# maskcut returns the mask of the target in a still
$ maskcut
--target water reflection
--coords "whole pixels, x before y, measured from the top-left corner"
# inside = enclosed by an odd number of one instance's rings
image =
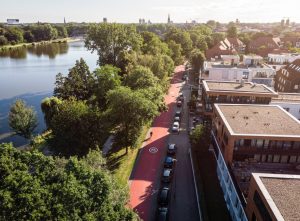
[[[69,47],[68,43],[53,43],[51,44],[46,44],[30,45],[26,47],[22,47],[14,48],[9,49],[0,51],[0,57],[7,57],[15,59],[26,59],[27,57],[27,53],[35,55],[39,57],[43,56],[47,56],[51,59],[54,59],[57,55],[64,54],[68,53]]]

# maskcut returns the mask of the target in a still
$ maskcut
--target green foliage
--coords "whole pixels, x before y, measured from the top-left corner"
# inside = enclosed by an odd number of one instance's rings
[[[9,42],[15,44],[23,42],[23,33],[21,29],[16,27],[11,27],[13,28],[8,28],[7,31],[6,31],[4,36],[6,37]]]
[[[223,41],[225,39],[225,35],[224,33],[216,32],[214,33],[213,33],[211,37],[212,39],[210,46],[211,47],[215,46],[217,44],[221,41]]]
[[[141,66],[135,66],[130,72],[129,74],[125,76],[124,83],[127,86],[134,90],[139,89],[141,89],[149,87],[155,87],[159,85],[159,80],[152,72],[149,68]]]
[[[67,30],[65,26],[55,26],[56,31],[57,29],[57,34],[59,38],[67,38],[68,36]]]
[[[167,44],[161,41],[161,40],[156,34],[149,32],[142,32],[141,35],[143,39],[143,44],[141,48],[141,51],[145,54],[157,55],[158,54],[170,54],[170,52]]]
[[[29,29],[34,36],[35,41],[45,41],[55,39],[59,36],[58,35],[57,29],[56,29],[49,24],[43,24],[41,25],[33,25],[29,27]]]
[[[4,45],[8,44],[8,41],[6,37],[2,35],[0,35],[0,46],[4,46]]]
[[[55,87],[54,92],[54,96],[56,96],[63,99],[67,99],[71,97],[74,97],[79,100],[88,100],[93,94],[94,87],[95,83],[95,79],[93,75],[89,70],[89,68],[84,60],[82,58],[78,61],[77,59],[75,66],[69,70],[69,73],[67,77],[63,77],[61,73],[59,73],[56,77]]]
[[[105,221],[132,220],[136,220],[137,216],[130,210],[125,207],[127,199],[127,195],[113,180],[104,167],[104,161],[99,151],[92,151],[84,158],[80,160],[76,158],[64,159],[47,157],[38,152],[22,152],[16,149],[10,144],[0,144],[0,220],[7,220],[101,220]]]
[[[93,51],[97,51],[99,57],[98,64],[101,66],[107,64],[111,64],[115,66],[118,64],[118,58],[121,52],[125,50],[138,50],[142,43],[142,39],[140,35],[136,31],[135,27],[130,25],[126,25],[113,23],[103,23],[99,24],[94,24],[89,27],[88,34],[85,41],[85,45],[89,50]]]
[[[168,42],[172,40],[178,44],[180,44],[182,48],[184,57],[185,56],[188,57],[190,52],[192,51],[193,43],[191,39],[190,35],[188,32],[172,26],[173,27],[170,27],[165,37],[166,42]]]
[[[108,102],[108,116],[112,116],[111,122],[112,120],[115,124],[117,132],[116,136],[116,140],[120,145],[124,145],[127,151],[128,146],[132,146],[138,138],[141,131],[142,126],[147,122],[151,120],[158,114],[157,110],[157,106],[152,102],[143,96],[143,94],[138,91],[133,91],[129,88],[125,87],[119,87],[119,88],[109,91],[107,96]]]
[[[237,27],[233,25],[229,27],[228,28],[227,33],[227,37],[234,38],[238,36],[237,29]]]
[[[197,146],[201,146],[203,150],[204,149],[208,149],[208,148],[210,144],[210,130],[208,126],[205,126],[202,124],[198,125],[197,125],[190,135],[190,140],[192,145]]]
[[[72,99],[70,100],[66,100],[58,105],[58,112],[54,114],[50,120],[50,123],[52,131],[52,137],[49,141],[52,149],[58,154],[66,156],[70,156],[75,155],[82,156],[88,153],[89,149],[93,149],[98,148],[102,145],[106,137],[109,130],[107,125],[107,121],[104,115],[95,108],[89,107],[86,103],[82,101],[77,101]]]
[[[173,60],[175,65],[179,65],[183,63],[184,61],[184,59],[182,55],[182,50],[183,52],[181,45],[176,43],[176,42],[172,40],[168,42],[168,46],[170,50],[170,55],[172,59]]]
[[[198,49],[194,49],[191,53],[189,60],[189,61],[192,66],[193,69],[197,74],[203,66],[203,64],[205,60],[205,55]]]
[[[44,115],[44,119],[47,127],[49,129],[53,128],[51,126],[51,121],[54,115],[58,114],[59,112],[59,106],[62,102],[63,101],[56,97],[52,97],[48,98],[43,99],[41,103],[41,109]]]
[[[121,85],[121,79],[119,75],[120,69],[115,67],[111,65],[104,65],[94,71],[95,78],[96,78],[94,90],[93,94],[95,97],[97,106],[101,109],[105,109],[106,107],[106,95],[109,90],[112,90],[116,88]]]
[[[32,137],[33,132],[37,126],[37,118],[36,113],[32,107],[30,107],[26,106],[26,103],[22,100],[16,100],[16,102],[11,106],[9,114],[9,125],[12,130],[17,134],[24,137],[24,138],[29,139]]]
[[[25,31],[23,35],[25,41],[28,43],[34,42],[35,38],[34,40],[34,35],[29,31]]]

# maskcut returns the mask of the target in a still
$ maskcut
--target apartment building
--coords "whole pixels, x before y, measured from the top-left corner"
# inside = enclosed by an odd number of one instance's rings
[[[277,98],[278,94],[268,87],[262,84],[255,84],[251,82],[244,82],[238,83],[240,82],[224,81],[208,81],[204,80],[202,83],[202,94],[201,92],[202,100],[201,98],[202,104],[202,114],[205,116],[211,116],[213,112],[213,107],[215,103],[221,103],[244,104],[269,104],[273,98]]]
[[[300,59],[300,54],[296,53],[286,53],[274,54],[270,53],[269,55],[268,53],[268,63],[271,64],[286,65],[293,62],[298,59]]]
[[[300,59],[298,59],[286,66],[280,69],[276,74],[274,87],[276,91],[280,92],[291,93],[300,93]]]
[[[298,175],[277,174],[259,173],[253,173],[251,179],[249,189],[249,193],[247,201],[246,212],[248,220],[255,221],[294,221],[299,220],[300,216],[300,206],[299,202],[300,196],[300,176]]]
[[[263,62],[263,58],[259,56],[252,55],[248,55],[243,56],[243,61],[241,62],[237,61],[231,54],[232,59],[229,61],[230,55],[221,57],[221,60],[217,61],[208,61],[204,62],[203,69],[200,76],[200,79],[207,80],[230,81],[239,81],[243,80],[248,82],[252,82],[261,84],[265,84],[272,87],[274,83],[274,79],[276,72],[271,66]]]
[[[278,93],[278,97],[273,97],[271,103],[271,104],[280,106],[295,117],[297,119],[300,121],[300,93]]]

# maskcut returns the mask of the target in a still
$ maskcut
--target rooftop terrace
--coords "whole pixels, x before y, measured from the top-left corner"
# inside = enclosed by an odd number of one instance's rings
[[[216,111],[220,114],[228,129],[232,135],[256,136],[260,136],[267,137],[269,136],[274,137],[295,137],[300,139],[300,122],[287,112],[278,106],[274,105],[253,105],[231,104],[215,104]]]
[[[259,93],[272,94],[277,96],[277,93],[273,91],[273,90],[262,84],[255,84],[251,82],[246,82],[242,85],[241,83],[235,82],[229,82],[223,81],[225,82],[219,81],[203,81],[204,86],[206,87],[206,91],[219,91],[238,92],[242,92]]]

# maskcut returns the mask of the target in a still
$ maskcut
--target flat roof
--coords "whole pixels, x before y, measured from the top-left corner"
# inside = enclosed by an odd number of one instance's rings
[[[272,102],[276,102],[291,103],[300,103],[300,93],[278,93],[278,97],[275,98],[274,97]]]
[[[287,137],[300,139],[300,122],[293,116],[277,105],[236,104],[214,104],[216,110],[219,114],[224,122],[229,131],[231,135],[247,136],[276,137]]]
[[[278,174],[268,174],[254,173],[253,176],[256,182],[261,190],[271,209],[278,220],[293,221],[299,220],[300,214],[300,205],[299,201],[300,197],[300,175]]]
[[[252,93],[261,93],[265,94],[276,95],[277,97],[277,93],[275,92],[270,88],[262,84],[255,84],[251,82],[246,82],[242,85],[241,83],[232,81],[205,81],[204,79],[203,83],[204,87],[205,87],[206,91],[215,91],[213,92],[221,91],[225,92],[224,91],[231,93],[235,92]]]

